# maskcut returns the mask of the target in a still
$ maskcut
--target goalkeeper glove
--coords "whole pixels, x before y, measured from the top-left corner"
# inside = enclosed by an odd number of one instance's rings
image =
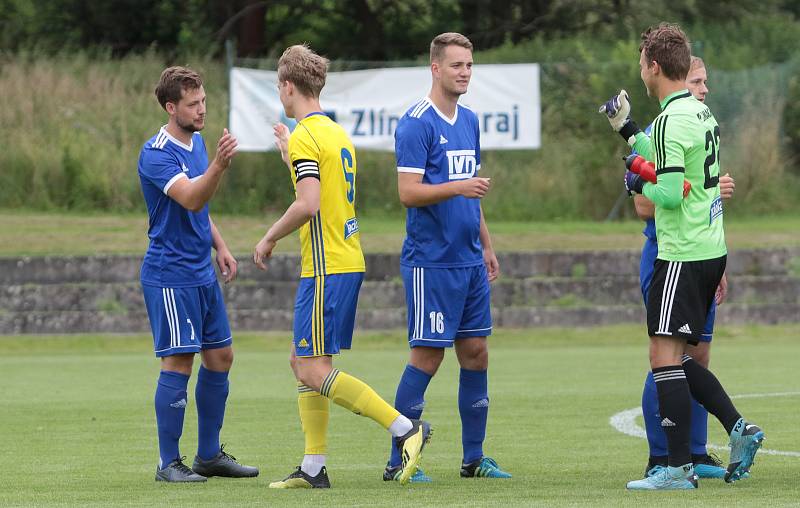
[[[642,180],[640,189],[641,189],[646,181],[655,184],[657,183],[657,177],[654,163],[648,161],[638,154],[634,153],[623,158],[628,171],[640,176]],[[689,193],[691,189],[691,183],[684,179],[683,186],[683,197],[685,198]],[[630,192],[631,190],[628,186],[628,178],[626,172],[626,189]],[[638,194],[643,192],[639,189]]]
[[[612,97],[601,106],[598,111],[600,113],[605,113],[612,128],[621,135],[631,147],[635,142],[635,136],[640,130],[630,116],[631,107],[627,92],[623,89],[619,94]]]
[[[630,171],[631,170],[626,170],[624,178],[624,182],[626,190],[629,196],[631,196],[635,193],[642,194],[643,190],[643,186],[645,182],[643,178],[639,175]]]

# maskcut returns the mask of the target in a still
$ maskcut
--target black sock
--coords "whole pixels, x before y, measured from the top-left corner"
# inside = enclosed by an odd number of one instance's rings
[[[662,419],[661,425],[667,439],[669,456],[668,465],[672,467],[679,467],[691,462],[690,443],[691,417],[691,399],[687,380],[683,368],[679,365],[651,369],[658,393],[660,415]]]
[[[729,435],[736,423],[741,417],[722,386],[713,373],[699,364],[688,355],[683,355],[683,367],[692,396],[721,422]]]

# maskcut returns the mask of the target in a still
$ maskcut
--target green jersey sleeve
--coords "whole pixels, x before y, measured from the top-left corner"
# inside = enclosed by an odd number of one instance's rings
[[[649,161],[653,161],[653,152],[650,137],[645,133],[640,131],[635,134],[635,140],[632,149],[637,153]]]

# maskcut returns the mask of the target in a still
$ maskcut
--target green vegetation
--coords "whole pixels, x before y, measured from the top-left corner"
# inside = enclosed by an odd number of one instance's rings
[[[369,55],[368,34],[340,29],[355,2],[277,2],[264,13],[272,30],[261,46],[262,56],[274,57],[277,47],[306,40],[334,58],[366,59],[373,58],[416,59],[422,63],[429,35],[443,29],[436,20],[453,19],[454,28],[475,35],[477,73],[482,63],[541,62],[542,149],[534,151],[495,151],[483,153],[483,175],[492,177],[493,188],[483,202],[489,220],[532,221],[604,219],[622,191],[620,158],[627,148],[596,112],[598,105],[622,87],[631,93],[635,116],[643,127],[657,113],[657,102],[646,97],[637,68],[639,30],[664,18],[682,21],[693,42],[693,50],[708,62],[710,95],[707,100],[723,128],[722,169],[737,178],[737,196],[725,206],[728,217],[800,213],[800,168],[797,157],[800,58],[792,50],[800,36],[797,8],[790,2],[679,2],[668,9],[637,0],[618,2],[549,2],[547,7],[531,7],[529,2],[498,0],[488,10],[461,2],[441,0],[434,2],[389,3],[384,12],[373,12],[379,37],[392,49],[392,55]],[[0,151],[0,208],[127,212],[144,210],[136,167],[140,147],[166,120],[151,91],[162,68],[169,63],[190,64],[205,76],[209,110],[204,135],[211,154],[227,120],[226,68],[216,55],[220,41],[184,17],[190,10],[214,26],[233,14],[222,2],[210,2],[206,9],[178,9],[169,2],[146,16],[175,21],[130,34],[121,29],[113,34],[80,18],[80,11],[58,9],[59,2],[0,0],[0,20],[17,16],[21,22],[0,38],[0,73],[0,126],[7,149]],[[284,209],[294,196],[285,168],[275,153],[240,153],[237,157],[212,205],[217,212],[252,216]],[[360,150],[358,200],[361,217],[400,214],[393,154]],[[73,20],[74,32],[46,34],[45,29]],[[95,22],[121,13],[106,6],[93,13]],[[164,47],[144,49],[138,36],[164,41]],[[376,63],[338,61],[333,67],[359,68]],[[286,23],[302,9],[305,24]],[[501,27],[484,26],[497,18],[512,20]],[[632,206],[624,206],[621,217],[633,218]],[[177,37],[171,26],[182,27]],[[208,48],[197,45],[208,38]]]
[[[147,217],[145,212],[126,214],[97,214],[22,212],[0,211],[0,256],[88,255],[95,254],[125,254],[142,255],[147,247]],[[583,221],[527,222],[489,221],[494,248],[500,252],[542,250],[608,250],[641,248],[643,223],[637,220],[598,223]],[[733,218],[726,221],[726,237],[729,249],[789,247],[800,247],[800,220],[796,217],[773,217]],[[212,215],[232,251],[243,262],[248,260],[254,246],[276,215],[268,214],[262,217],[227,215]],[[368,253],[399,253],[405,233],[404,214],[398,212],[391,216],[369,216],[360,218],[362,248]],[[299,253],[299,239],[294,233],[279,243],[276,253]],[[585,276],[587,267],[579,264],[573,267],[573,277]]]
[[[403,487],[380,480],[389,442],[386,433],[374,423],[333,406],[331,411],[329,468],[333,487],[329,492],[270,491],[266,484],[287,474],[300,460],[303,440],[296,411],[296,389],[288,367],[286,336],[273,333],[238,335],[223,440],[234,456],[261,468],[261,476],[252,480],[213,479],[202,486],[162,485],[152,481],[158,454],[152,396],[159,369],[148,336],[0,337],[4,421],[14,433],[4,447],[14,466],[5,468],[0,506],[245,506],[260,505],[303,506],[459,506],[595,506],[638,507],[655,503],[654,494],[625,492],[624,483],[641,475],[647,456],[646,441],[621,434],[607,423],[613,414],[639,405],[646,363],[646,347],[639,325],[578,329],[503,330],[492,336],[491,407],[486,451],[516,476],[512,481],[470,481],[457,478],[461,447],[456,400],[458,368],[451,353],[429,388],[425,415],[435,425],[435,434],[423,460],[424,470],[436,480],[434,484]],[[767,431],[766,449],[798,452],[795,419],[799,388],[795,369],[800,347],[796,326],[724,328],[716,333],[713,366],[731,394],[785,392],[783,397],[735,399],[738,408]],[[729,486],[718,480],[704,480],[698,492],[658,494],[659,500],[710,506],[761,506],[767,498],[773,507],[796,505],[800,489],[795,477],[799,457],[759,454],[750,479]],[[391,398],[408,353],[400,331],[356,336],[353,350],[336,359],[339,367],[368,381],[382,396]],[[197,438],[192,377],[181,451],[192,461]],[[709,442],[721,445],[727,442],[720,427],[710,418]]]

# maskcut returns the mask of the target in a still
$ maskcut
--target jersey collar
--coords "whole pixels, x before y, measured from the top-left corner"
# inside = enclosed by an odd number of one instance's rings
[[[662,111],[671,103],[676,100],[693,96],[687,89],[682,90],[669,95],[661,102],[661,107]]]
[[[166,129],[166,124],[160,130],[171,142],[184,149],[190,152],[194,151],[193,150],[193,134],[189,146],[180,141],[176,138],[171,135]]]
[[[449,118],[437,108],[433,101],[428,97],[425,98],[429,103],[434,111],[446,122],[452,126],[456,123],[458,116],[458,103],[456,106],[455,112],[452,118],[453,119]]]

